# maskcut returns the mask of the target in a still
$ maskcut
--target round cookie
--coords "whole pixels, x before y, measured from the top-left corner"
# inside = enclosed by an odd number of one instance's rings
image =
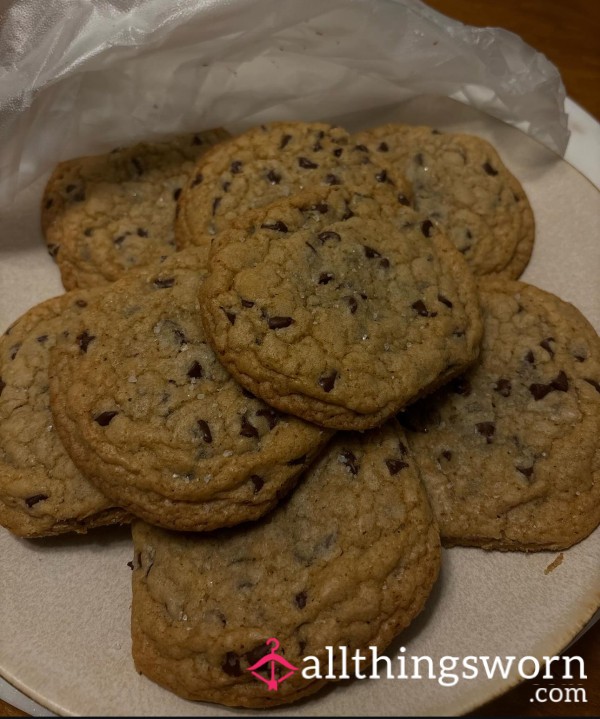
[[[483,346],[479,362],[463,376],[407,411],[401,420],[410,429],[408,437],[430,497],[445,545],[473,545],[489,549],[534,551],[564,549],[585,538],[600,522],[600,338],[576,308],[537,288],[518,282],[486,279],[479,284],[484,321]]]
[[[175,230],[178,246],[203,245],[244,212],[312,188],[324,188],[350,184],[358,188],[370,188],[383,184],[394,190],[404,203],[410,203],[410,189],[404,178],[394,171],[387,171],[375,163],[367,148],[353,143],[349,134],[341,128],[323,123],[274,122],[254,128],[215,148],[202,158],[180,198]]]
[[[414,207],[439,225],[465,258],[474,273],[479,276],[490,275],[510,279],[518,278],[528,264],[533,247],[535,227],[533,213],[524,191],[517,179],[506,168],[495,149],[487,141],[475,136],[441,132],[430,127],[390,124],[354,135],[354,140],[368,147],[374,160],[390,171],[403,173],[411,184],[414,197]]]
[[[84,353],[80,342],[68,341],[53,351],[51,370],[52,407],[58,431],[74,462],[102,491],[136,515],[161,526],[181,530],[204,531],[255,519],[271,509],[294,484],[297,478],[328,439],[330,434],[294,418],[282,416],[241,388],[220,365],[206,342],[199,319],[197,297],[204,275],[202,250],[194,248],[171,256],[158,267],[141,271],[110,286],[83,318],[80,334],[88,339]]]
[[[224,130],[219,129],[193,134],[180,135],[163,142],[145,142],[104,154],[71,159],[58,165],[48,181],[42,200],[42,227],[50,254],[58,263],[65,289],[86,288],[110,283],[132,268],[144,266],[174,252],[173,226],[177,200],[197,161],[210,147],[230,137]]]
[[[127,513],[119,508],[81,475],[68,456],[57,435],[50,412],[48,366],[50,350],[59,338],[66,335],[76,342],[86,343],[75,330],[80,315],[94,296],[91,291],[81,291],[57,297],[35,306],[12,325],[0,339],[0,523],[18,536],[35,537],[54,535],[72,531],[82,533],[93,527],[128,521]]]
[[[264,708],[292,702],[320,690],[328,681],[304,678],[299,670],[271,691],[247,670],[269,651],[265,640],[275,636],[280,643],[279,654],[301,671],[306,656],[318,657],[323,672],[327,663],[326,646],[336,647],[334,673],[341,674],[339,646],[348,646],[348,656],[374,646],[381,652],[421,611],[438,574],[440,559],[439,536],[423,486],[395,423],[366,434],[339,434],[324,455],[307,473],[291,497],[265,520],[246,528],[196,537],[166,532],[139,522],[133,525],[134,555],[132,619],[133,656],[137,669],[157,683],[186,698],[242,707]]]
[[[431,222],[397,203],[395,208],[373,195],[356,194],[349,188],[338,188],[327,193],[307,192],[250,213],[231,229],[221,232],[218,248],[210,255],[210,275],[201,290],[201,313],[208,338],[223,364],[241,384],[276,408],[323,426],[338,429],[366,429],[377,425],[409,403],[462,371],[478,355],[481,327],[475,283],[461,255]]]

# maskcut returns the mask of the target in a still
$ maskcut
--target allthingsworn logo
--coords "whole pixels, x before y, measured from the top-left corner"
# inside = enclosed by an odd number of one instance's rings
[[[294,674],[299,669],[293,665],[280,655],[276,653],[280,646],[280,642],[275,638],[270,638],[264,643],[271,648],[269,653],[264,656],[253,665],[246,669],[256,678],[267,685],[269,691],[277,691],[280,684]],[[279,677],[276,676],[276,672],[280,667],[287,671]],[[267,668],[267,677],[257,672],[262,669],[263,671]]]

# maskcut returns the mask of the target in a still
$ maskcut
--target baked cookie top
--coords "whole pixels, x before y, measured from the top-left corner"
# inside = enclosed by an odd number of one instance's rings
[[[50,411],[48,365],[50,348],[54,346],[58,337],[67,336],[77,343],[83,341],[75,330],[80,315],[94,295],[88,291],[80,291],[51,299],[34,307],[13,324],[0,339],[0,523],[19,536],[32,537],[52,535],[71,531],[85,532],[91,527],[126,521],[126,513],[118,508],[79,473],[64,449],[56,432]]]
[[[446,544],[474,545],[490,549],[519,550],[564,549],[585,537],[600,523],[600,340],[592,327],[575,307],[538,288],[517,282],[484,280],[479,287],[485,327],[480,361],[460,378],[407,411],[401,422],[412,430],[407,434],[433,505]]]
[[[86,343],[72,339],[56,348],[52,358],[52,406],[59,433],[76,464],[108,495],[146,520],[173,529],[203,531],[254,519],[269,511],[288,490],[331,434],[294,418],[281,415],[240,387],[220,365],[205,340],[198,314],[198,293],[204,277],[202,249],[192,249],[169,257],[159,266],[139,272],[109,287],[82,318],[80,333]]]
[[[104,154],[75,158],[59,164],[48,181],[42,200],[42,226],[50,254],[59,265],[64,286],[68,289],[101,285],[114,281],[129,269],[144,266],[175,251],[173,226],[177,200],[198,159],[212,146],[230,137],[224,130],[218,129],[192,134],[180,135],[164,142],[145,142]]]
[[[210,274],[201,289],[201,313],[208,338],[224,365],[240,383],[275,407],[321,425],[338,429],[364,429],[376,426],[410,402],[461,371],[477,357],[482,326],[474,282],[462,256],[430,221],[401,205],[382,203],[378,196],[343,188],[304,193],[247,214],[230,230],[224,230],[210,259]]]
[[[281,644],[280,654],[299,669],[308,654],[326,661],[326,646],[347,646],[349,654],[372,645],[382,650],[420,612],[436,578],[440,560],[439,537],[425,493],[396,423],[366,434],[340,434],[306,475],[290,498],[270,515],[269,519],[244,528],[200,536],[172,534],[139,522],[133,527],[134,557],[132,620],[133,654],[137,669],[160,684],[186,698],[247,707],[267,707],[291,702],[319,690],[326,681],[304,679],[298,671],[272,692],[246,670],[269,651],[265,640],[275,636]],[[334,664],[339,674],[340,654]]]
[[[535,231],[533,214],[523,188],[503,163],[496,150],[486,141],[476,136],[441,132],[430,127],[390,124],[359,133],[353,139],[368,148],[374,161],[390,171],[404,174],[411,184],[414,197],[414,207],[442,228],[447,236],[464,256],[475,275],[493,275],[509,279],[518,279],[527,265],[532,251]]]
[[[385,185],[394,190],[404,203],[410,203],[410,189],[403,176],[395,171],[386,171],[374,161],[373,154],[364,146],[356,145],[349,134],[341,128],[324,123],[274,122],[251,129],[202,157],[180,199],[175,232],[178,246],[203,245],[244,212],[312,188],[324,188],[350,184],[358,188],[371,188],[378,185]]]

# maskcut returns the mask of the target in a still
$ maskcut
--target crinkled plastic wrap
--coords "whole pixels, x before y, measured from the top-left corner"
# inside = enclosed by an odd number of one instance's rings
[[[223,125],[235,130],[268,119],[334,120],[339,115],[372,108],[375,125],[377,111],[422,93],[444,95],[470,104],[519,127],[562,155],[568,140],[564,89],[558,71],[546,58],[507,30],[468,27],[443,16],[416,0],[179,0],[176,4],[157,0],[14,0],[4,12],[0,28],[0,204],[10,201],[15,194],[46,173],[62,158],[101,151],[144,138]]]

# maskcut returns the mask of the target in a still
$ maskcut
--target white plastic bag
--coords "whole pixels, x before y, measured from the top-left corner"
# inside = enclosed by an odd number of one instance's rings
[[[372,108],[373,112],[422,93],[447,95],[516,125],[562,155],[568,140],[567,120],[563,109],[565,93],[558,71],[546,58],[507,30],[471,28],[442,16],[417,0],[180,0],[175,4],[158,0],[15,0],[4,13],[0,34],[0,205],[47,172],[62,158],[96,152],[141,139],[223,125],[235,130],[268,119],[331,120],[342,114]]]

